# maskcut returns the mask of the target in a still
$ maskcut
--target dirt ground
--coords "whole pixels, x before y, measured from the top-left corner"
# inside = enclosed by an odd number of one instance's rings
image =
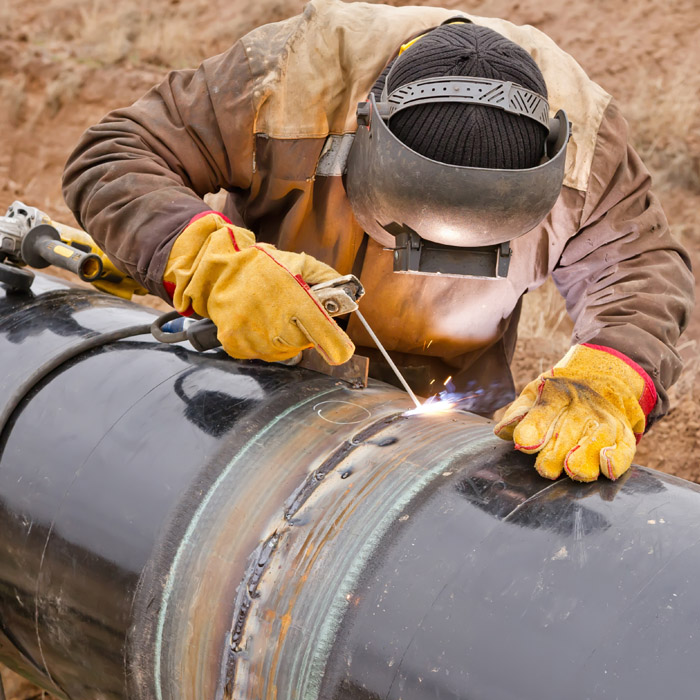
[[[152,0],[148,5],[131,0],[5,0],[0,6],[0,159],[0,211],[16,199],[41,208],[60,221],[73,222],[60,194],[60,175],[65,160],[83,130],[113,108],[133,102],[171,68],[194,66],[204,57],[223,51],[238,37],[257,25],[297,13],[305,4],[300,0],[226,0]],[[413,4],[438,4],[488,16],[500,16],[519,24],[531,24],[545,31],[578,60],[587,72],[619,100],[630,124],[633,142],[654,174],[656,191],[664,203],[673,231],[685,243],[697,268],[700,261],[700,109],[697,97],[700,91],[700,5],[694,0],[591,0],[585,3],[552,2],[548,0],[504,0],[422,3],[418,0]],[[694,456],[700,436],[700,385],[697,344],[700,339],[700,311],[695,312],[678,346],[687,366],[673,393],[673,410],[641,442],[637,462],[700,482],[700,466]],[[567,347],[570,327],[555,289],[549,285],[527,298],[514,369],[520,387],[558,359]],[[50,697],[3,671],[9,700]]]

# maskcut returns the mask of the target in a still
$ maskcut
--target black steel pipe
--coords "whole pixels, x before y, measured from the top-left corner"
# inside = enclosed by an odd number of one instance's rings
[[[0,404],[15,402],[0,435],[0,660],[60,696],[74,700],[220,700],[341,700],[470,698],[480,700],[697,698],[700,639],[700,495],[696,485],[639,467],[615,484],[540,480],[527,458],[491,436],[490,422],[467,413],[404,417],[412,402],[400,391],[377,382],[362,391],[305,369],[230,360],[218,350],[200,355],[185,345],[163,346],[146,334],[115,340],[110,332],[147,326],[154,317],[140,306],[38,276],[33,296],[0,292]]]

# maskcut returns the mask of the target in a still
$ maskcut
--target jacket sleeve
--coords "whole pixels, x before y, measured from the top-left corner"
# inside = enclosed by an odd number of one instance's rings
[[[194,215],[209,209],[201,198],[206,194],[223,188],[230,191],[249,188],[253,165],[253,114],[248,62],[239,42],[228,52],[207,60],[196,70],[173,71],[165,80],[130,107],[112,112],[85,133],[67,163],[63,178],[63,190],[66,201],[78,221],[108,254],[115,264],[152,292],[167,298],[162,285],[162,276],[172,242]]]
[[[682,362],[674,346],[687,324],[694,302],[694,282],[687,253],[671,235],[666,218],[658,200],[650,190],[651,178],[636,152],[628,144],[626,123],[615,104],[611,102],[602,121],[595,149],[589,185],[583,208],[580,229],[567,243],[553,274],[554,281],[566,300],[568,310],[575,323],[573,341],[577,343],[590,342],[616,349],[636,361],[654,380],[659,399],[649,418],[649,425],[668,411],[668,389],[677,379],[682,368]]]

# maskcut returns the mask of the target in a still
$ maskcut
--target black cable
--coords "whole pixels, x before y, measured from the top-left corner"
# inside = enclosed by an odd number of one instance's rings
[[[5,694],[3,682],[1,672],[0,675],[0,700],[6,700],[6,694]]]
[[[75,357],[83,353],[106,344],[131,337],[142,335],[150,335],[151,326],[147,324],[127,327],[85,338],[82,342],[69,348],[53,357],[47,362],[36,369],[11,395],[0,413],[0,436],[4,431],[5,427],[12,414],[23,399],[35,386],[51,372]],[[5,700],[1,694],[0,700]]]
[[[171,344],[188,340],[187,332],[184,330],[177,332],[169,332],[163,331],[163,326],[172,321],[183,317],[177,311],[173,310],[165,313],[157,318],[150,327],[150,331],[154,338],[161,343]]]

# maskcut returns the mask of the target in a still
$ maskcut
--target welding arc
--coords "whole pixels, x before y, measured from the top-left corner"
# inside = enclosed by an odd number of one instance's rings
[[[373,331],[366,320],[358,309],[356,309],[355,313],[382,354],[409,395],[418,409],[421,409],[421,404],[418,399],[397,367],[390,357],[388,353]]]

